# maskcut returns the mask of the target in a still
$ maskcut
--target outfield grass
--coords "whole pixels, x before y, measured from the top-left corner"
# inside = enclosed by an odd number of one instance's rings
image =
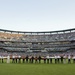
[[[11,64],[4,63],[0,63],[0,75],[75,75],[75,64],[15,64],[9,63]]]

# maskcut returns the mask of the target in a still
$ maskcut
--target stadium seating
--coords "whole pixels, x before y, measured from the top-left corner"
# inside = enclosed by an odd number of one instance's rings
[[[7,55],[9,53],[10,55],[13,51],[13,53],[22,54],[22,53],[25,54],[36,54],[34,53],[41,54],[39,53],[44,54],[44,53],[47,54],[51,54],[52,52],[55,53],[53,52],[57,53],[61,53],[63,52],[64,53],[68,53],[66,52],[73,54],[75,51],[74,52],[75,46],[74,48],[75,44],[75,33],[74,31],[75,29],[64,30],[51,32],[28,32],[12,31],[0,29],[0,53],[3,52],[4,54],[4,51]]]

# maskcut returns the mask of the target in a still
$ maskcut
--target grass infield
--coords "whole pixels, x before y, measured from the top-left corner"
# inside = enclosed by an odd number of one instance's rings
[[[42,64],[44,63],[40,64],[39,63],[35,64],[31,64],[29,62],[28,64],[24,63],[23,65],[23,63],[19,64],[15,64],[9,63],[11,64],[4,63],[0,63],[0,75],[75,75],[75,64],[71,63],[73,64]]]

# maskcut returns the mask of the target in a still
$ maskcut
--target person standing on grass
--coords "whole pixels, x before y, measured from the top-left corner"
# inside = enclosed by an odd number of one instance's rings
[[[32,55],[31,59],[31,63],[35,62],[34,61],[34,57]]]
[[[39,57],[35,56],[35,63],[37,63],[38,58]]]
[[[60,63],[60,57],[61,56],[57,55],[57,62]]]
[[[50,59],[49,55],[46,56],[47,60],[48,65],[49,63],[49,57]]]
[[[50,56],[50,62],[52,65],[52,56]]]
[[[25,63],[25,56],[22,56],[22,62]]]
[[[41,56],[38,57],[39,63],[41,63]]]
[[[26,57],[26,63],[28,63],[28,54]]]
[[[17,64],[18,61],[18,57],[16,55],[15,60]]]
[[[12,59],[12,63],[15,63],[15,56],[13,54]]]
[[[61,63],[63,63],[63,55],[61,55]]]
[[[43,61],[44,59],[44,63],[46,63],[46,56],[44,56]]]
[[[71,63],[71,57],[72,56],[68,55],[68,63]]]
[[[55,57],[55,65],[57,62],[57,55],[53,56]]]
[[[1,55],[2,63],[4,63],[4,59],[2,54],[2,57]]]
[[[8,54],[7,59],[7,63],[10,63],[10,56]]]
[[[1,62],[1,55],[0,57],[0,64]]]
[[[20,55],[18,56],[19,62],[20,64],[21,62],[21,56]]]
[[[73,63],[75,63],[75,55],[73,55],[73,59],[72,57],[73,60]]]
[[[29,63],[31,63],[31,60],[32,56],[30,54],[29,59]]]
[[[67,59],[66,55],[63,56],[64,60],[64,65],[66,62],[66,57]]]

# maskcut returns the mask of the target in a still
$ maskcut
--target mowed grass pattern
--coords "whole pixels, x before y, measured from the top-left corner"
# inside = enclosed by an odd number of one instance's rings
[[[2,63],[4,64],[0,64],[0,75],[75,75],[75,64],[10,64]]]

